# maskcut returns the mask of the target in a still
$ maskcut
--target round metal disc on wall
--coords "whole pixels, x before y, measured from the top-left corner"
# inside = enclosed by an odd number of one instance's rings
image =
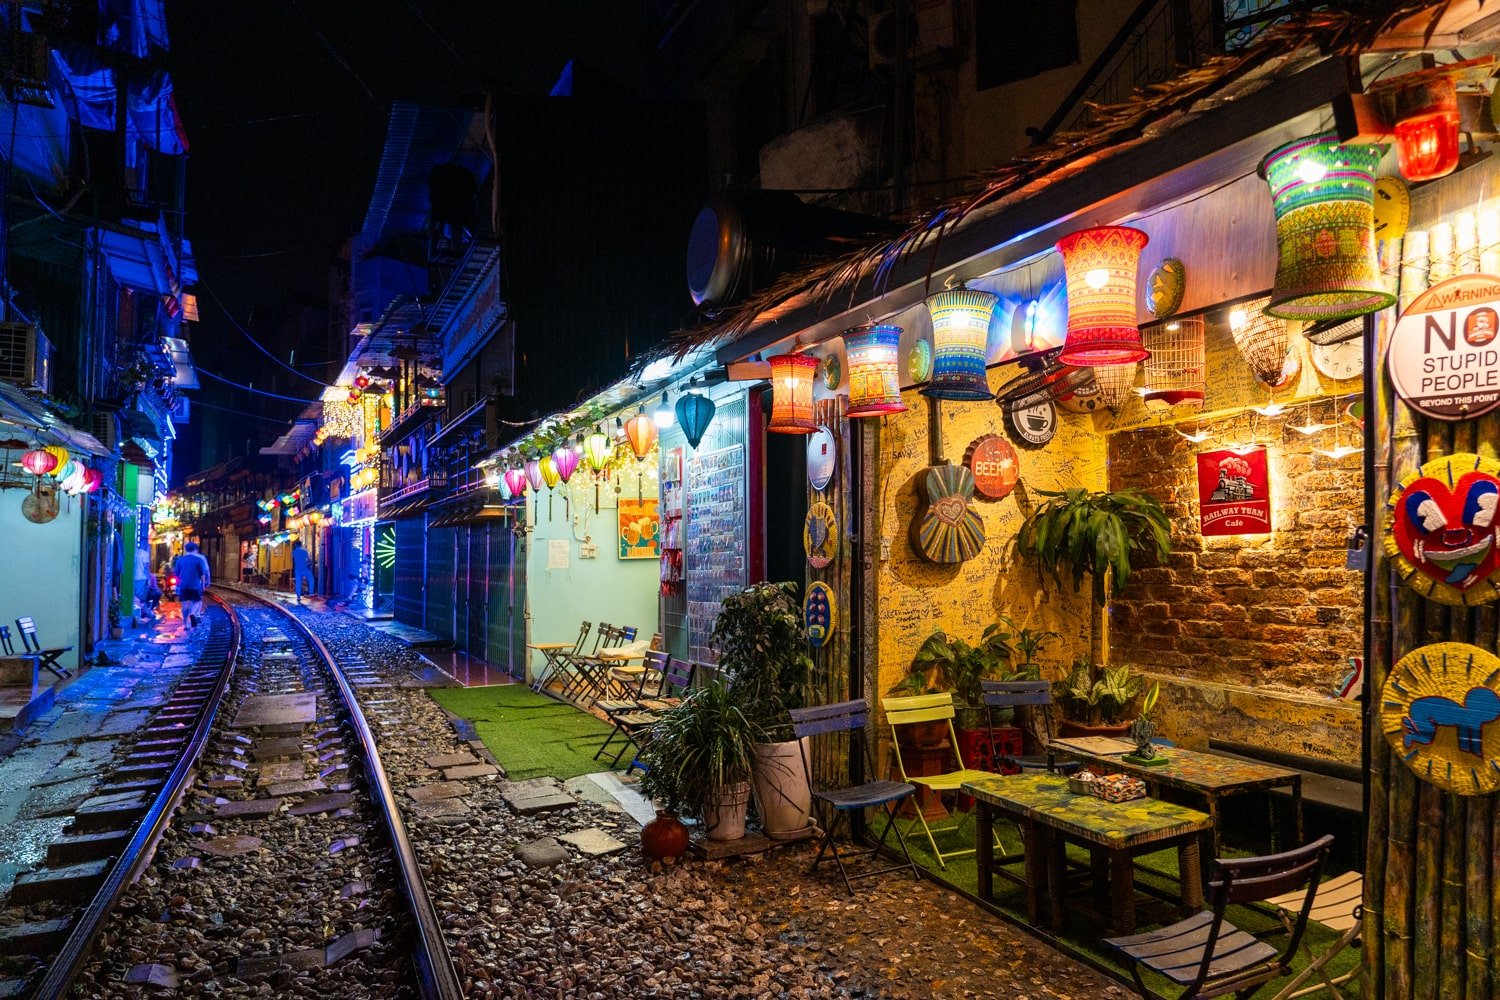
[[[837,556],[839,544],[837,519],[831,507],[826,503],[819,501],[813,503],[809,509],[804,522],[804,548],[809,564],[816,569],[826,568]]]
[[[1380,726],[1394,754],[1410,768],[1418,779],[1463,796],[1485,795],[1500,790],[1500,677],[1500,657],[1480,647],[1456,642],[1444,642],[1418,647],[1393,665],[1380,699]]]
[[[1185,292],[1185,268],[1181,260],[1168,256],[1148,276],[1146,288],[1146,306],[1148,311],[1159,319],[1166,319],[1176,314],[1182,303]]]
[[[55,491],[49,489],[36,491],[27,495],[22,502],[22,514],[30,522],[40,524],[47,523],[57,518],[59,511],[59,502]]]
[[[826,583],[816,582],[808,587],[804,603],[804,619],[809,645],[815,649],[821,648],[833,637],[837,624],[837,600],[834,592]]]
[[[931,373],[932,353],[931,345],[925,340],[918,340],[912,347],[908,356],[908,373],[912,382],[917,383],[926,382],[929,378]]]
[[[1058,421],[1057,409],[1049,394],[1041,393],[1023,399],[1016,403],[1002,406],[1005,430],[1016,443],[1029,448],[1040,448],[1050,442],[1056,433]]]
[[[836,469],[837,459],[837,451],[836,440],[831,430],[825,426],[820,426],[808,436],[806,467],[810,485],[818,492],[824,491],[832,480]]]
[[[1018,482],[1020,465],[1018,453],[1010,443],[997,435],[989,434],[976,439],[967,449],[964,461],[974,478],[976,495],[988,500],[997,501],[1003,499],[1011,493]]]
[[[842,382],[842,366],[839,356],[831,353],[824,358],[822,365],[822,378],[825,386],[830,392],[838,389]]]

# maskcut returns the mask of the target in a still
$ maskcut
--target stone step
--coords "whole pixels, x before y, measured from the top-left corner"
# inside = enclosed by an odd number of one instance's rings
[[[59,868],[26,872],[17,877],[9,897],[9,904],[23,906],[49,900],[83,900],[92,896],[104,879],[112,862],[108,860],[97,860]]]
[[[132,832],[127,829],[114,829],[84,834],[66,834],[49,844],[47,848],[46,861],[51,866],[63,866],[118,856],[129,841]]]

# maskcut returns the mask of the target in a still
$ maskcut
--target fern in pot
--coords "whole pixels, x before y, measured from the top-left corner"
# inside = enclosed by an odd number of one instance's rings
[[[720,666],[733,678],[734,690],[748,719],[762,735],[756,740],[752,773],[756,802],[767,836],[777,840],[799,839],[812,833],[812,799],[801,745],[794,737],[789,710],[802,707],[811,662],[798,585],[792,582],[763,582],[724,599],[710,639]]]

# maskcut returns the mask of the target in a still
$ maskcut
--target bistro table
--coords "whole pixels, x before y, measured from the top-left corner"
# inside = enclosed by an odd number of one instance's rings
[[[562,669],[561,654],[565,651],[570,651],[576,647],[574,643],[537,643],[528,644],[527,648],[541,653],[544,660],[543,668],[539,672],[532,686],[533,691],[542,691],[549,676],[560,674]]]
[[[1049,772],[983,778],[960,786],[976,803],[976,837],[979,895],[986,900],[993,896],[994,856],[993,822],[997,811],[1013,816],[1023,828],[1028,920],[1040,924],[1043,897],[1050,899],[1050,926],[1060,932],[1066,921],[1065,879],[1065,845],[1069,840],[1091,850],[1096,895],[1108,876],[1113,930],[1118,934],[1129,934],[1135,927],[1134,857],[1173,847],[1178,850],[1180,901],[1193,910],[1204,906],[1199,845],[1212,837],[1212,820],[1206,813],[1151,798],[1116,803],[1070,790],[1066,777]]]
[[[1301,772],[1260,763],[1178,748],[1161,748],[1168,761],[1165,765],[1143,766],[1124,760],[1122,755],[1135,752],[1135,744],[1106,738],[1054,738],[1049,745],[1049,754],[1061,753],[1071,758],[1115,772],[1128,774],[1145,781],[1151,795],[1156,796],[1160,787],[1170,787],[1202,797],[1213,823],[1213,857],[1221,856],[1220,801],[1229,796],[1285,786],[1290,788],[1294,814],[1295,846],[1300,846],[1304,839]]]

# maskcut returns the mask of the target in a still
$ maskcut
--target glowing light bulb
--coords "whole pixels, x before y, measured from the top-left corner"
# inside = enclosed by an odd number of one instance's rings
[[[1243,309],[1234,309],[1229,316],[1229,324],[1232,330],[1239,330],[1244,328],[1248,322],[1249,318],[1247,311]]]
[[[653,410],[653,420],[658,429],[666,429],[673,425],[675,418],[673,408],[668,405],[666,393],[664,391],[660,404]]]
[[[1193,443],[1199,444],[1209,439],[1212,435],[1208,432],[1200,430],[1190,433],[1179,430],[1176,432],[1181,436]]]
[[[1086,272],[1084,276],[1085,282],[1089,287],[1097,290],[1103,288],[1109,281],[1110,274],[1108,268],[1095,268]]]
[[[1328,169],[1324,164],[1311,159],[1303,159],[1299,164],[1297,169],[1299,178],[1305,183],[1315,183],[1321,180],[1326,176]]]
[[[1280,415],[1285,412],[1286,408],[1284,405],[1276,401],[1272,400],[1262,407],[1254,407],[1252,411],[1264,417],[1275,417]]]
[[[1333,459],[1337,460],[1362,451],[1361,447],[1350,445],[1340,445],[1330,449],[1315,449],[1317,453]]]

